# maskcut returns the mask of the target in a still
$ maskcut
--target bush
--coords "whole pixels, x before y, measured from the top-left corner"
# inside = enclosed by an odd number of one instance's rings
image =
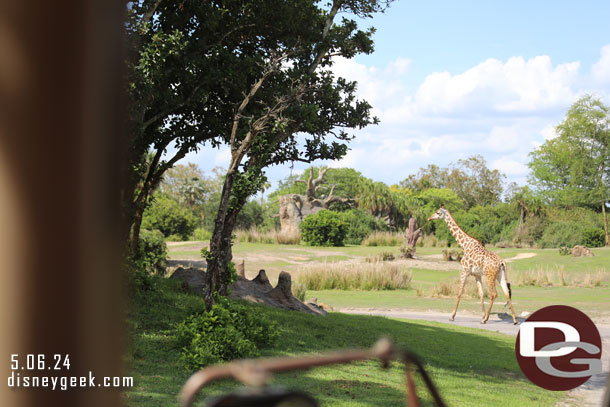
[[[351,209],[344,212],[340,212],[341,218],[347,225],[346,237],[344,242],[348,244],[360,245],[362,241],[374,231],[379,230],[385,230],[386,226],[384,222],[378,219],[361,209]]]
[[[150,292],[156,289],[156,281],[153,276],[155,274],[160,274],[165,271],[167,256],[167,247],[165,243],[163,234],[158,231],[149,231],[142,228],[140,235],[138,253],[129,253],[127,257],[125,266],[128,274],[128,286],[131,294],[136,295],[141,292]]]
[[[578,223],[573,221],[563,222],[565,221],[556,221],[549,224],[544,230],[544,232],[540,241],[542,248],[559,247],[563,246],[574,247],[575,245],[579,245],[583,243],[582,229]]]
[[[445,261],[456,261],[460,262],[463,257],[464,253],[462,249],[443,249],[442,252],[443,257]]]
[[[404,245],[403,244],[400,248],[401,256],[408,259],[411,259],[415,257],[416,250],[415,247]]]
[[[140,233],[139,244],[139,252],[137,256],[137,260],[140,264],[136,267],[149,273],[162,273],[165,271],[167,256],[167,246],[163,234],[157,230],[149,231],[151,230],[142,229]]]
[[[211,311],[192,315],[176,326],[176,344],[182,351],[182,359],[189,370],[196,370],[209,365],[240,358],[259,356],[259,348],[272,344],[278,335],[275,325],[251,307],[224,299],[217,299],[217,303],[213,307]]]
[[[392,252],[388,251],[384,251],[375,256],[365,258],[365,261],[369,263],[376,262],[380,262],[391,261],[395,260],[395,256]]]
[[[327,210],[322,210],[314,214],[308,216],[299,224],[302,238],[308,244],[314,246],[343,246],[347,231],[347,225],[341,218],[340,213]]]
[[[571,253],[571,249],[569,248],[564,246],[559,248],[559,254],[563,256],[572,254]]]
[[[176,235],[180,236],[180,240],[189,240],[197,224],[198,220],[189,209],[180,206],[178,202],[167,197],[156,195],[155,200],[151,206],[145,211],[142,223],[142,227],[148,229],[155,229],[161,231],[165,237]]]
[[[603,247],[605,244],[605,234],[603,230],[594,228],[590,228],[583,231],[583,242],[585,246],[590,247]]]
[[[212,234],[213,233],[203,228],[196,228],[194,232],[194,234],[195,240],[200,241],[206,241],[211,239]]]

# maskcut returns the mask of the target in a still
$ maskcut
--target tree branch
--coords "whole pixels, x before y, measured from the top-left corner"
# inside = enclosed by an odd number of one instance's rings
[[[156,10],[160,4],[162,0],[157,0],[149,10],[144,13],[142,18],[141,23],[144,24],[148,23],[152,18]]]
[[[333,5],[326,20],[325,25],[323,30],[322,41],[326,39],[328,35],[333,22],[336,15],[343,3],[343,0],[334,0]],[[314,61],[310,67],[309,72],[311,74],[313,74],[319,65],[322,59],[327,52],[328,51],[327,47],[322,47],[319,51]]]
[[[168,115],[184,106],[192,100],[199,89],[201,88],[202,84],[200,84],[195,87],[191,93],[184,101],[173,107],[164,111],[158,113],[148,120],[142,124],[142,130],[146,129],[150,125],[163,117]]]

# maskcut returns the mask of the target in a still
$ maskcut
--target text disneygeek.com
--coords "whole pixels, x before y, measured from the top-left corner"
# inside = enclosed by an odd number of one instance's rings
[[[8,378],[8,388],[47,388],[53,390],[67,390],[73,388],[96,388],[100,387],[109,388],[124,388],[133,386],[133,377],[125,376],[102,377],[98,380],[90,370],[86,376],[48,376],[43,373],[45,371],[70,370],[70,364],[69,355],[64,355],[56,354],[48,358],[43,354],[27,354],[22,362],[18,354],[13,354],[11,357],[11,373]],[[35,371],[39,371],[41,375],[31,374]]]

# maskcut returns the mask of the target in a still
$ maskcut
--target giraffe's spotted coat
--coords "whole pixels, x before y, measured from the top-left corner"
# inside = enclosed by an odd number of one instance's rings
[[[427,220],[441,219],[445,220],[450,231],[464,252],[461,262],[463,270],[461,274],[456,304],[450,320],[454,320],[467,277],[473,275],[476,280],[481,301],[482,313],[482,323],[486,323],[489,318],[490,311],[497,296],[495,281],[498,280],[507,298],[515,325],[517,321],[510,297],[506,273],[507,268],[504,260],[495,253],[488,251],[478,240],[464,232],[459,226],[448,210],[441,207]],[[482,283],[483,277],[489,286],[490,303],[487,312],[485,312]]]

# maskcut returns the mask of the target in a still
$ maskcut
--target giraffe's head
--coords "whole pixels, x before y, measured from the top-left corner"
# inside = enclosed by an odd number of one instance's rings
[[[448,213],[448,212],[442,205],[439,209],[428,218],[428,221],[439,219],[445,219]]]

